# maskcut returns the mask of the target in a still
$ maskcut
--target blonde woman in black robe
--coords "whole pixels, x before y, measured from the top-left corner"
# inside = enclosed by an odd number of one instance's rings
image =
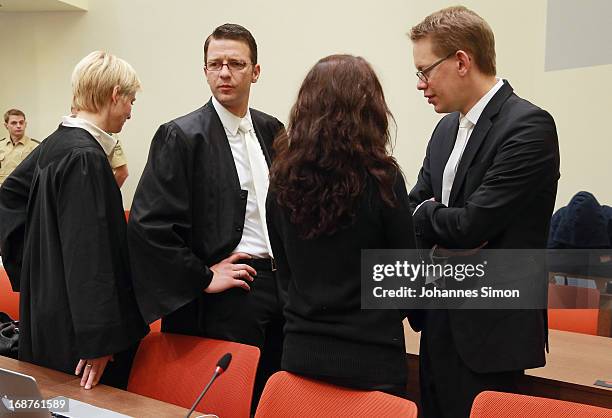
[[[83,58],[76,66],[72,75],[73,103],[77,117],[64,117],[59,127],[8,178],[0,191],[0,241],[4,263],[15,287],[20,289],[20,334],[19,359],[68,373],[82,375],[81,386],[89,390],[99,382],[119,387],[126,387],[131,361],[138,342],[149,331],[137,308],[133,294],[126,240],[126,225],[120,192],[107,158],[115,147],[116,140],[108,133],[120,132],[131,111],[140,82],[133,68],[126,62],[108,53],[96,51]]]

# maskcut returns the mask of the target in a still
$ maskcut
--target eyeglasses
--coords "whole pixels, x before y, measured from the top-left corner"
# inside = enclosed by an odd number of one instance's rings
[[[455,51],[440,59],[424,69],[416,72],[416,76],[422,81],[426,83],[428,82],[428,79],[426,74],[432,70],[437,66],[455,54],[458,51]]]
[[[251,63],[239,60],[230,60],[226,62],[220,61],[210,61],[206,63],[205,68],[207,71],[211,71],[216,72],[222,70],[223,66],[227,66],[228,70],[232,72],[236,71],[240,71],[244,70],[247,66],[253,64]]]

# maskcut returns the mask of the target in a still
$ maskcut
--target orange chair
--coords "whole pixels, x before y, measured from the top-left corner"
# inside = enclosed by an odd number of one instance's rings
[[[218,361],[225,353],[232,353],[232,360],[226,372],[218,377],[200,403],[196,410],[214,414],[226,418],[245,418],[249,417],[256,371],[260,354],[259,348],[237,343],[176,334],[154,332],[145,337],[140,345],[133,364],[128,384],[128,391],[184,407],[190,408],[212,376]]]
[[[266,384],[256,412],[255,418],[289,418],[294,417],[343,418],[362,417],[417,418],[417,406],[411,401],[377,391],[364,391],[349,389],[302,377],[284,371],[273,374]]]
[[[597,335],[598,326],[600,292],[596,289],[563,285],[549,284],[548,297],[548,318],[549,328],[586,334]]]
[[[161,330],[161,319],[160,319],[156,321],[150,324],[149,324],[151,332],[160,332]]]
[[[471,411],[470,418],[516,418],[520,417],[539,418],[612,418],[612,409],[608,409],[582,404],[545,398],[498,392],[486,391],[480,393],[475,399]]]
[[[9,279],[4,268],[0,265],[0,311],[7,313],[13,320],[18,320],[19,316],[19,292],[13,292]]]

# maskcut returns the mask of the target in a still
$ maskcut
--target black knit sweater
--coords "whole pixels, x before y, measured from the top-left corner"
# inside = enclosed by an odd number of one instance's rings
[[[397,197],[396,208],[387,207],[372,180],[368,183],[357,205],[355,223],[331,235],[306,240],[299,238],[298,231],[290,221],[286,209],[278,205],[273,191],[269,194],[267,204],[267,220],[273,252],[277,261],[279,278],[288,282],[288,300],[285,310],[286,323],[282,368],[293,373],[369,382],[375,385],[383,384],[406,385],[405,348],[401,313],[396,310],[361,310],[360,275],[362,249],[398,249],[415,248],[414,234],[406,189],[402,176],[398,175],[394,190]]]

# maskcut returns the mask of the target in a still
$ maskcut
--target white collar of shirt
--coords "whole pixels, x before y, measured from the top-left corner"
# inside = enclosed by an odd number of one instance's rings
[[[240,121],[247,120],[251,122],[250,110],[241,118],[231,113],[213,97],[212,102],[224,128],[233,158],[241,189],[248,191],[244,222],[241,239],[233,252],[244,252],[256,257],[268,258],[273,254],[269,244],[265,219],[265,204],[260,206],[261,202],[257,197],[257,189],[262,190],[262,185],[267,191],[267,167],[262,148],[257,144],[258,152],[251,154],[248,149],[250,141],[258,141],[254,131],[247,134],[239,133]],[[256,184],[257,178],[253,169],[253,163],[259,163],[264,167],[266,180],[264,185],[260,182]]]
[[[465,116],[473,125],[477,124],[479,118],[487,105],[500,88],[503,86],[503,81],[501,78],[497,78],[496,84],[469,110],[466,115],[460,115],[460,117]]]
[[[213,95],[212,102],[214,107],[220,119],[223,126],[232,136],[236,136],[238,132],[239,127],[241,120],[245,118],[250,122],[252,122],[251,119],[250,111],[247,107],[247,112],[244,118],[241,118],[235,115],[228,110],[221,104],[217,100]]]
[[[72,127],[84,129],[93,136],[103,149],[106,155],[110,156],[116,146],[117,140],[107,133],[92,123],[82,118],[74,116],[64,116],[62,119],[62,125],[66,127]]]

